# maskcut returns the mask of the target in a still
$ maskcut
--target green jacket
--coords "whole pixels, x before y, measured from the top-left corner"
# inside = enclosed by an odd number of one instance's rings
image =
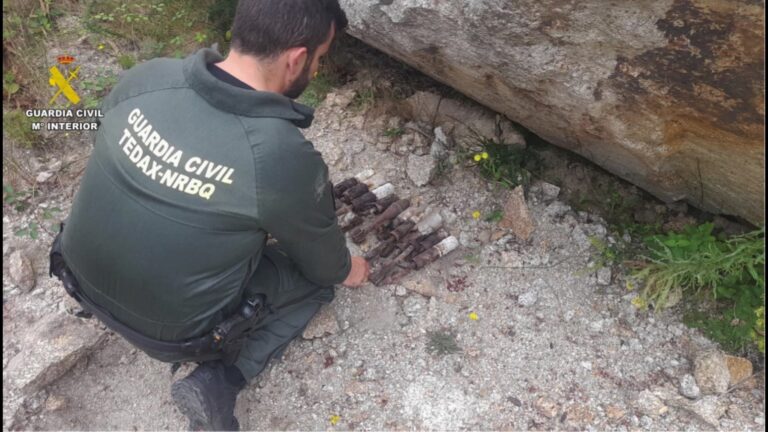
[[[62,235],[63,256],[88,297],[110,311],[118,320],[151,337],[167,341],[202,335],[238,306],[247,281],[260,261],[268,233],[274,237],[307,279],[323,287],[342,282],[350,272],[350,255],[336,219],[327,167],[320,154],[298,129],[310,126],[314,111],[279,94],[241,89],[218,80],[207,71],[205,64],[222,60],[217,52],[206,48],[185,59],[156,59],[129,70],[105,100],[95,146]]]

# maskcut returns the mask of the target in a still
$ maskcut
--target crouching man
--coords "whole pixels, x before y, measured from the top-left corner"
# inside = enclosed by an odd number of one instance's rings
[[[149,355],[164,362],[198,361],[199,366],[187,377],[173,384],[172,399],[190,420],[190,429],[238,430],[234,409],[237,393],[299,334],[322,305],[333,300],[335,283],[357,288],[367,280],[368,264],[361,257],[351,257],[337,223],[327,167],[320,154],[299,130],[312,124],[313,110],[293,101],[306,88],[337,33],[348,24],[337,0],[240,0],[234,21],[231,50],[225,59],[212,49],[203,49],[185,59],[156,59],[129,70],[105,100],[95,146],[70,214],[51,251],[51,270],[85,309]],[[268,234],[278,241],[267,246]]]

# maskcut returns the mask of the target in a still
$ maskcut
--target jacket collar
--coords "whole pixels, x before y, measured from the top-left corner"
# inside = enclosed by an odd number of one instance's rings
[[[183,70],[185,78],[190,87],[211,105],[221,110],[246,117],[265,117],[282,118],[290,121],[300,128],[305,128],[311,126],[314,112],[312,108],[296,102],[282,95],[276,93],[242,89],[222,82],[211,74],[206,67],[208,63],[222,61],[223,57],[215,50],[208,48],[203,48],[184,60]]]

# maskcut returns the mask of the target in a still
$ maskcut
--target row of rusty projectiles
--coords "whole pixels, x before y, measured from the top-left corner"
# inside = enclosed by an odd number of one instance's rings
[[[423,206],[412,206],[410,199],[400,199],[395,195],[393,186],[374,177],[372,171],[365,171],[355,176],[344,180],[334,186],[337,214],[342,231],[350,233],[350,238],[357,244],[363,244],[372,233],[379,242],[367,252],[365,256],[372,268],[369,279],[374,285],[393,284],[411,272],[419,269],[453,251],[458,245],[458,240],[443,229],[443,219],[438,210]]]

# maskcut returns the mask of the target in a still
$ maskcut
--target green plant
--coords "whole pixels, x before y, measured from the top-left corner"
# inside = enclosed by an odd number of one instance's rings
[[[455,336],[448,331],[442,330],[438,331],[428,331],[427,336],[428,340],[426,345],[427,351],[434,354],[443,355],[451,354],[460,351],[460,349],[456,342]]]
[[[132,67],[136,64],[136,60],[132,55],[128,54],[124,54],[119,56],[117,60],[122,69],[126,70],[131,68]]]
[[[6,97],[10,102],[11,97],[19,91],[20,87],[16,80],[15,74],[11,71],[4,71],[3,78],[3,92]]]
[[[207,34],[206,34],[202,32],[197,32],[194,37],[196,42],[198,43],[202,43],[206,41],[208,38]]]
[[[488,138],[478,138],[481,150],[472,156],[474,163],[479,167],[481,174],[487,179],[501,184],[509,188],[514,188],[520,185],[525,185],[529,183],[531,178],[531,172],[524,166],[532,160],[533,155],[525,150],[504,144]]]
[[[15,232],[15,235],[21,237],[28,236],[32,239],[37,239],[39,235],[38,226],[37,222],[31,222],[24,228],[20,229]]]
[[[30,148],[36,147],[43,143],[42,135],[32,130],[32,126],[34,122],[33,118],[28,117],[20,110],[11,110],[3,113],[3,133],[23,147]]]
[[[27,192],[15,190],[12,185],[4,184],[3,187],[3,203],[14,208],[17,212],[21,212],[28,208],[31,195]]]
[[[497,209],[493,211],[487,216],[483,219],[487,222],[497,222],[502,220],[504,215],[502,210]]]
[[[356,93],[350,104],[350,108],[357,111],[363,111],[369,108],[374,105],[375,101],[375,93],[374,88],[368,87],[359,90]]]
[[[328,73],[321,70],[316,77],[313,78],[305,90],[298,99],[298,101],[313,108],[317,108],[322,102],[330,91],[338,84],[336,78]]]
[[[118,82],[118,77],[114,75],[100,75],[95,78],[84,80],[81,85],[81,88],[87,92],[83,96],[83,106],[89,109],[96,108],[101,104],[101,100],[111,89]]]
[[[670,295],[675,290],[691,295],[709,294],[720,305],[719,316],[709,316],[706,326],[692,317],[689,322],[696,322],[717,337],[726,339],[731,346],[739,346],[751,341],[759,328],[757,309],[765,303],[765,270],[764,227],[747,234],[726,239],[719,239],[712,235],[713,224],[707,223],[697,226],[689,226],[683,232],[651,236],[645,239],[648,248],[647,265],[635,273],[636,277],[644,281],[643,297],[658,310],[666,306]]]
[[[618,243],[614,245],[609,245],[601,239],[590,235],[589,240],[597,253],[591,255],[592,264],[585,269],[582,273],[590,273],[605,267],[610,267],[620,262],[624,256],[622,248]]]
[[[405,133],[405,129],[401,127],[393,127],[386,129],[383,134],[386,137],[392,138],[396,138],[401,136]]]

